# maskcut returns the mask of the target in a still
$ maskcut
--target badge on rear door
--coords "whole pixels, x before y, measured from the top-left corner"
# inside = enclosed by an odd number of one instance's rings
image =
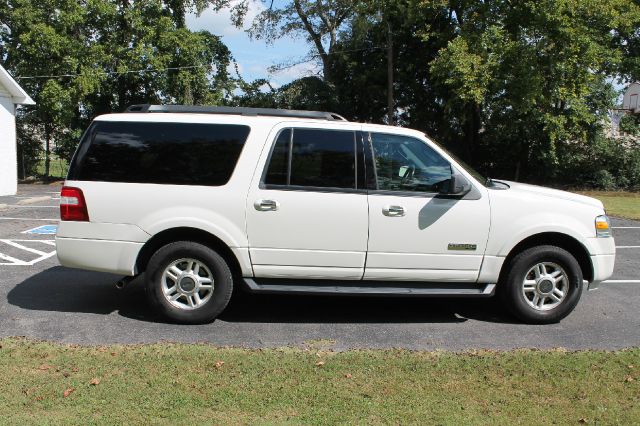
[[[448,246],[448,250],[469,251],[474,251],[478,248],[476,244],[467,244],[453,243],[449,243]]]

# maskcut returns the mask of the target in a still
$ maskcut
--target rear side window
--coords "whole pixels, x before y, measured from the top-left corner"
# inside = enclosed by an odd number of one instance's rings
[[[264,182],[267,185],[286,185],[294,187],[339,188],[350,189],[356,189],[356,145],[355,132],[317,129],[286,129],[279,134],[272,151]]]
[[[73,180],[140,183],[217,186],[224,185],[230,179],[250,130],[248,126],[212,124],[127,122],[94,122],[85,135],[71,165],[68,178]]]

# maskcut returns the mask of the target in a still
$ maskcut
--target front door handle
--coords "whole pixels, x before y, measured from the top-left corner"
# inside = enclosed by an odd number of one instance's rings
[[[271,200],[267,200],[261,199],[263,200],[259,200],[255,201],[254,206],[256,210],[261,211],[274,211],[278,210],[279,204],[277,201]]]
[[[391,206],[387,206],[383,207],[382,211],[385,216],[394,217],[400,217],[405,215],[405,211],[403,207],[394,205],[389,205]]]

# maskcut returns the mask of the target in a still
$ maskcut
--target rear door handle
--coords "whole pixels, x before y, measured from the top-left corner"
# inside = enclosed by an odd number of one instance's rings
[[[279,204],[277,201],[271,200],[266,200],[262,199],[264,200],[259,200],[255,201],[254,206],[256,210],[261,211],[274,211],[278,210]]]
[[[405,211],[403,207],[394,205],[389,205],[391,206],[387,206],[383,207],[382,211],[385,216],[394,217],[400,217],[405,215]]]

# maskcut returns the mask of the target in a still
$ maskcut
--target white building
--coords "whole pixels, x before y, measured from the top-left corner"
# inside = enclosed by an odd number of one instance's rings
[[[625,91],[623,99],[623,104],[622,109],[629,111],[633,114],[640,114],[640,83],[636,82],[629,85],[629,86]]]
[[[17,189],[17,154],[15,113],[17,105],[34,105],[35,103],[7,72],[0,64],[0,195],[12,195],[16,193]]]

